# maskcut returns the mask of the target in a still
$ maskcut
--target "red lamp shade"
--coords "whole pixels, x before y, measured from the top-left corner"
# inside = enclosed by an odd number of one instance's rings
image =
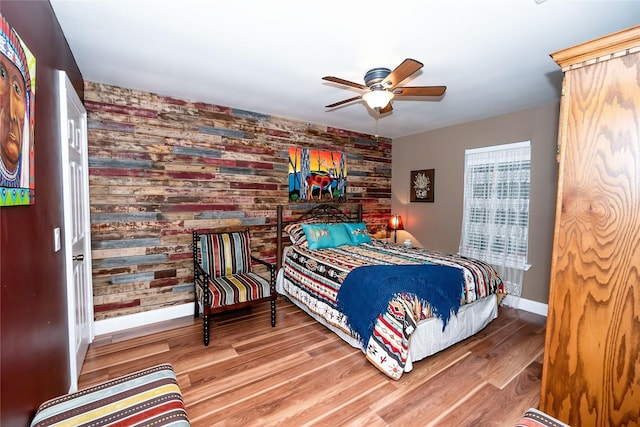
[[[387,227],[390,230],[404,230],[402,219],[400,215],[392,215],[389,219],[389,221]]]

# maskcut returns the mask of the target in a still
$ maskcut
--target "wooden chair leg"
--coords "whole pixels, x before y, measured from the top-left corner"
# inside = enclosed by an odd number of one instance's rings
[[[203,335],[204,345],[207,346],[209,345],[210,337],[210,322],[209,315],[205,314],[203,314]]]
[[[277,300],[273,299],[270,301],[271,307],[271,323],[272,327],[275,327],[276,323],[276,301]]]

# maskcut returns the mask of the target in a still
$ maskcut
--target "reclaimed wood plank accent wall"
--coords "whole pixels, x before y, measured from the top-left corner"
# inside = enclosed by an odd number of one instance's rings
[[[89,168],[94,305],[95,319],[99,320],[192,302],[193,292],[191,230],[195,228],[249,227],[252,231],[252,252],[269,260],[275,260],[276,206],[288,204],[288,149],[292,146],[346,153],[348,173],[347,203],[363,203],[364,219],[372,234],[384,228],[391,209],[391,140],[335,128],[226,107],[195,102],[90,82],[85,82],[85,106],[88,112]],[[290,204],[289,210],[297,210],[302,205]]]

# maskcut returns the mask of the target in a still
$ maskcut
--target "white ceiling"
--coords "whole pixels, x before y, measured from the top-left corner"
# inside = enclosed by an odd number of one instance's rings
[[[225,1],[187,0],[50,0],[85,80],[156,93],[394,138],[558,101],[562,74],[548,54],[640,23],[640,0],[477,0],[367,1],[245,0]],[[447,85],[447,92],[439,101],[407,99],[393,101],[394,111],[378,119],[360,100],[329,111],[323,106],[361,94],[359,90],[323,81],[322,76],[334,76],[362,84],[365,71],[377,67],[395,68],[407,57],[424,63],[424,68],[400,84],[414,86]]]

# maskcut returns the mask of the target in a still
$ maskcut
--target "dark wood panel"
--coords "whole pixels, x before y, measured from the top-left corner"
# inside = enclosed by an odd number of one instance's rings
[[[43,401],[69,389],[68,338],[64,251],[53,252],[53,228],[60,227],[63,235],[69,232],[63,228],[61,158],[60,150],[57,70],[65,70],[81,99],[83,95],[82,76],[52,9],[48,1],[18,1],[0,0],[0,13],[16,31],[36,59],[35,118],[34,157],[35,171],[35,205],[0,208],[0,228],[1,322],[0,341],[1,355],[0,426],[9,427],[28,425],[39,404]]]

